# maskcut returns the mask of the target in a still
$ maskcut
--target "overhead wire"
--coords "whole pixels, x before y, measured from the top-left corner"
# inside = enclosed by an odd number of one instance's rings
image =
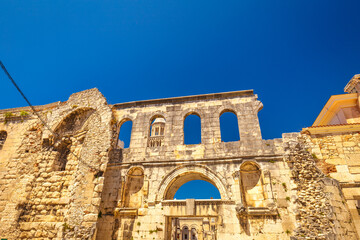
[[[0,60],[0,65],[4,72],[21,95],[27,103],[32,110],[33,112],[39,119],[46,128],[56,137],[58,137],[58,134],[52,130],[46,122],[36,110],[34,106],[33,106],[25,95],[7,70],[3,63]],[[78,157],[75,153],[70,150],[70,153],[79,160],[79,162],[81,161],[80,157]],[[53,143],[51,146],[54,147]]]
[[[30,102],[23,92],[22,92],[20,88],[16,83],[7,70],[3,63],[0,60],[0,65],[3,70],[12,83],[28,104],[30,108],[31,108],[33,112],[39,119],[46,128],[56,137],[60,136],[59,135],[51,129],[34,107]],[[90,168],[91,171],[95,171],[94,167],[91,166],[87,163],[82,161],[80,157],[75,154],[74,152],[69,149],[69,153],[71,153],[79,162]],[[55,148],[55,145],[54,147],[55,142],[51,144],[50,143],[50,147]],[[98,171],[94,176],[96,177],[102,171]],[[27,207],[30,206],[30,202],[27,202],[26,205]],[[41,191],[39,189],[36,194],[37,194]]]

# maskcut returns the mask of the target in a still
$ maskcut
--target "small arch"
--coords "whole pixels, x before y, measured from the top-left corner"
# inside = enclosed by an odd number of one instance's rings
[[[123,195],[123,207],[126,207],[139,208],[141,205],[142,194],[140,190],[141,190],[144,184],[144,170],[140,167],[132,167],[127,173],[126,178],[125,189]]]
[[[166,125],[166,120],[163,115],[157,114],[150,119],[150,124],[148,136],[148,147],[155,147],[162,146],[164,142],[165,129]]]
[[[241,189],[243,201],[244,205],[250,207],[265,207],[265,199],[266,199],[264,191],[264,186],[262,174],[260,167],[257,163],[251,161],[247,161],[240,165],[241,184]]]
[[[230,109],[224,109],[220,114],[220,118],[219,116],[220,122],[220,128],[221,138],[222,142],[228,142],[239,141],[240,139],[238,120],[236,112]]]
[[[5,131],[0,131],[0,151],[2,149],[5,142],[7,138],[7,132]]]
[[[192,226],[191,231],[191,240],[197,240],[198,239],[197,236],[197,228],[194,226]]]
[[[260,165],[256,162],[252,161],[247,161],[249,160],[245,161],[240,165],[240,171],[243,170],[245,171],[251,169],[255,169],[255,168],[259,170],[261,169]]]
[[[183,129],[184,135],[184,143],[185,145],[196,144],[201,144],[201,118],[199,114],[195,112],[190,112],[184,116],[184,125]]]
[[[151,136],[156,136],[161,135],[161,133],[160,128],[156,129],[157,128],[153,129],[158,125],[164,125],[165,128],[166,120],[164,116],[160,114],[157,114],[150,118],[150,127],[148,135]],[[164,130],[166,129],[163,129],[162,135],[164,135]],[[155,130],[157,130],[157,134],[155,134]],[[156,126],[152,126],[155,124],[156,124]]]
[[[131,119],[127,118],[124,118],[124,119],[120,121],[119,128],[118,143],[118,147],[123,148],[129,148],[130,146],[131,139],[132,127],[133,123]]]
[[[189,228],[186,226],[185,225],[182,229],[182,240],[189,240]]]
[[[132,176],[141,175],[137,173],[141,172],[142,175],[144,175],[144,168],[140,165],[136,165],[132,167],[125,172],[125,175],[128,176]]]

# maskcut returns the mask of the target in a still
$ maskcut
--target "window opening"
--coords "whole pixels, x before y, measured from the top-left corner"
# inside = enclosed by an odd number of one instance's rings
[[[153,147],[162,146],[164,141],[164,137],[166,121],[162,116],[153,117],[153,118],[152,122],[151,120],[149,135],[148,143],[148,147]]]
[[[238,120],[236,114],[232,113],[234,112],[225,112],[220,115],[220,126],[221,138],[222,142],[226,142],[239,141],[240,139],[239,133]]]
[[[119,137],[118,146],[121,148],[129,148],[131,139],[132,125],[133,124],[131,120],[128,120],[122,124],[120,128]]]
[[[192,228],[191,233],[192,233],[192,237],[191,240],[197,240],[196,235],[196,229],[194,228]]]
[[[174,199],[180,200],[181,199],[221,199],[220,193],[218,189],[212,184],[206,181],[202,180],[193,180],[184,184],[179,188],[175,194]]]
[[[195,114],[191,114],[187,116],[184,121],[184,144],[188,145],[193,144],[201,144],[201,120],[199,116]]]
[[[188,236],[189,232],[188,227],[184,226],[186,227],[183,227],[183,232],[182,230],[183,235],[182,239],[184,240],[188,240]]]
[[[0,131],[0,151],[2,149],[7,137],[7,132],[5,131]]]
[[[58,161],[55,163],[59,166],[53,166],[59,171],[63,171],[65,170],[68,159],[68,155],[70,154],[70,150],[72,143],[72,142],[69,137],[64,137],[63,139],[57,147],[55,148],[58,153]]]

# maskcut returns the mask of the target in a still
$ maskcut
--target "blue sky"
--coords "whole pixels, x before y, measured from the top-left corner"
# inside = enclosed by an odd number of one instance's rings
[[[298,131],[312,123],[331,94],[341,94],[344,86],[353,75],[360,72],[360,20],[358,16],[360,1],[238,1],[192,1],[188,0],[176,1],[139,0],[119,1],[32,1],[2,0],[0,11],[0,53],[1,59],[33,104],[43,104],[67,99],[71,93],[94,87],[98,88],[107,98],[109,103],[226,91],[253,89],[265,106],[259,114],[263,137],[267,139],[278,137],[284,132]],[[0,109],[23,106],[25,102],[1,72],[1,88]]]
[[[202,180],[194,180],[184,184],[179,188],[174,197],[174,199],[180,200],[188,198],[201,199],[212,199],[210,198],[217,199],[221,199],[221,197],[220,193],[216,187],[210,183]],[[188,191],[191,189],[197,189],[194,191]]]
[[[201,0],[173,0],[163,1],[153,0],[81,1],[53,0],[49,1],[15,0],[1,0],[0,17],[0,59],[34,105],[39,105],[57,101],[65,101],[72,93],[95,87],[101,91],[111,104],[129,101],[239,90],[253,89],[265,106],[259,114],[263,138],[268,139],[281,137],[281,133],[299,131],[304,127],[311,125],[331,94],[341,94],[345,85],[353,75],[360,72],[360,1],[337,1],[329,0],[307,1],[229,0],[225,1]],[[25,106],[25,102],[6,78],[4,74],[0,73],[1,90],[0,99],[0,109]]]

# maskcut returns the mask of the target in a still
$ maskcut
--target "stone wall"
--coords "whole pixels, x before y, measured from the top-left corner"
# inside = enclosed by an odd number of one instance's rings
[[[0,125],[0,130],[6,131],[8,136],[3,147],[0,151],[1,161],[0,179],[1,183],[0,196],[0,238],[15,239],[38,239],[42,238],[59,239],[87,239],[94,235],[99,212],[99,207],[105,172],[108,159],[109,148],[113,145],[112,113],[105,99],[97,89],[92,89],[86,91],[73,94],[67,102],[54,104],[49,107],[40,109],[39,113],[51,130],[47,129],[35,116],[31,115],[29,109],[25,109],[28,114],[26,118],[7,117]],[[18,115],[19,109],[2,110],[3,115],[10,116],[5,113],[11,111],[13,115]]]
[[[207,219],[216,218],[216,235],[218,239],[251,239],[255,238],[260,239],[288,239],[296,224],[295,215],[291,212],[295,205],[290,199],[291,195],[296,193],[292,190],[290,169],[284,161],[283,139],[262,140],[257,114],[263,105],[250,90],[228,94],[214,94],[137,102],[113,105],[113,111],[118,123],[118,129],[127,119],[132,121],[131,143],[129,148],[115,150],[105,173],[109,182],[105,184],[101,207],[102,217],[98,222],[97,239],[171,239],[172,223],[176,218],[181,222],[197,222],[196,217],[201,217],[206,225]],[[219,189],[222,200],[209,200],[204,206],[200,204],[194,214],[187,213],[181,202],[172,200],[175,193],[182,184],[195,179],[209,181]],[[237,114],[240,141],[230,142],[222,142],[221,138],[219,117],[225,110]],[[201,144],[184,145],[184,119],[190,114],[197,114],[201,120]],[[165,132],[160,146],[149,145],[150,131],[150,123],[157,117],[165,118]],[[246,185],[247,177],[240,169],[243,164],[250,164],[257,169],[255,189],[252,183]],[[135,168],[142,169],[144,179],[140,182],[131,180]],[[249,190],[247,197],[243,195],[242,184]]]
[[[294,239],[305,239],[309,238],[314,239],[357,239],[355,228],[340,188],[337,181],[329,178],[317,167],[313,157],[306,147],[304,138],[297,134],[284,134],[285,146],[287,161],[292,171],[292,177],[294,182],[297,186],[297,192],[293,201],[297,203],[296,215],[297,219],[297,227],[294,233]]]
[[[0,150],[0,237],[10,239],[106,239],[129,240],[143,239],[174,240],[180,228],[186,233],[197,234],[198,240],[231,239],[358,239],[355,228],[360,225],[355,203],[359,198],[359,171],[360,137],[358,133],[313,136],[296,133],[283,135],[283,139],[262,140],[257,113],[263,105],[251,91],[243,91],[116,104],[110,107],[96,88],[71,95],[68,101],[36,107],[45,124],[32,114],[29,108],[20,108],[0,111],[0,132],[6,132],[6,138]],[[192,180],[206,180],[220,191],[221,199],[195,200],[174,200],[174,195],[181,185]],[[222,142],[219,117],[226,111],[234,113],[238,121],[240,141]],[[190,114],[197,114],[201,120],[201,144],[184,145],[184,120]],[[125,149],[118,142],[117,135],[122,124],[129,119],[133,122],[130,147]],[[162,136],[150,136],[150,123],[157,117],[165,118],[160,124],[165,130]]]
[[[123,151],[123,162],[145,162],[161,160],[173,161],[179,159],[189,160],[215,157],[221,157],[225,158],[234,157],[241,155],[252,155],[264,153],[273,153],[273,147],[264,148],[265,144],[262,144],[260,128],[257,115],[263,104],[257,100],[257,96],[251,91],[240,91],[229,95],[214,94],[167,99],[142,101],[132,103],[116,104],[112,107],[120,128],[122,123],[129,119],[133,123],[132,127],[130,148]],[[239,129],[240,141],[232,142],[222,142],[220,128],[220,115],[224,112],[232,112],[236,114]],[[201,120],[201,144],[189,145],[184,145],[184,120],[190,114],[195,114],[199,116]],[[162,117],[166,120],[163,144],[159,147],[148,147],[151,121],[158,117]]]
[[[360,236],[360,216],[357,207],[360,207],[356,205],[358,200],[360,200],[360,134],[357,132],[342,132],[344,133],[328,134],[320,134],[314,135],[304,134],[302,135],[308,149],[311,152],[318,167],[331,178],[335,179],[339,182],[348,208],[357,231],[357,235]]]

